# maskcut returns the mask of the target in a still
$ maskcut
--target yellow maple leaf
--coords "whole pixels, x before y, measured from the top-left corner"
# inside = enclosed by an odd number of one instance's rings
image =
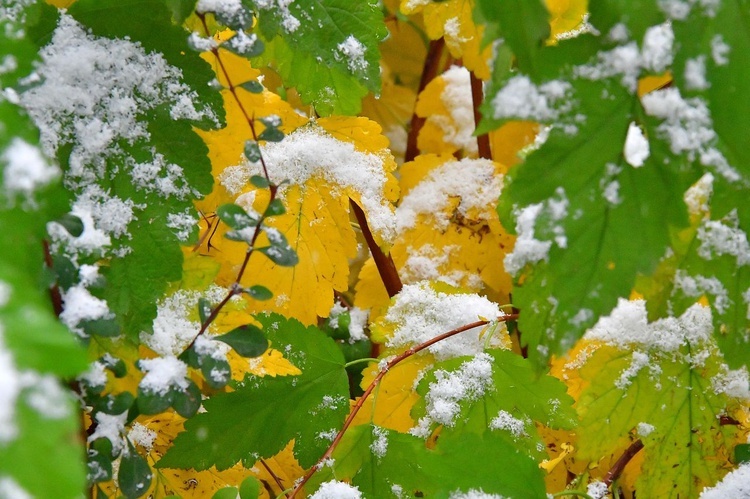
[[[499,195],[504,168],[501,164],[485,160],[457,160],[448,154],[438,155],[429,154],[420,156],[401,168],[401,189],[404,197],[396,211],[399,235],[390,253],[404,283],[412,283],[427,279],[440,280],[467,290],[484,294],[501,303],[507,303],[511,285],[510,278],[500,265],[506,252],[512,245],[514,239],[505,232],[499,222],[494,206]],[[388,304],[388,297],[373,263],[369,260],[363,267],[356,288],[355,304],[361,308],[374,308],[372,316],[378,315],[378,308]]]
[[[449,0],[441,2],[415,2],[411,0],[401,0],[401,10],[404,14],[409,15],[421,12],[423,16],[426,32],[430,39],[434,40],[444,37],[446,45],[453,57],[462,59],[464,65],[481,79],[489,79],[490,73],[488,62],[491,57],[491,46],[480,48],[483,34],[483,26],[477,26],[473,19],[474,0]]]
[[[546,6],[550,14],[550,40],[554,40],[558,36],[562,34],[576,29],[583,23],[588,7],[588,0],[545,0]]]
[[[415,109],[415,113],[426,120],[418,135],[418,148],[422,153],[449,154],[459,151],[465,156],[477,156],[477,139],[473,135],[475,124],[469,71],[465,67],[454,66],[431,81],[420,94]]]
[[[489,133],[489,135],[493,159],[507,167],[511,167],[521,161],[518,155],[519,152],[533,143],[539,131],[539,126],[537,123],[525,121],[511,121],[504,124],[499,128]]]

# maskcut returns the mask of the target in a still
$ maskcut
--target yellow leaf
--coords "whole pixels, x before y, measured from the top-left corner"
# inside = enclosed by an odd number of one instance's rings
[[[650,75],[641,78],[638,83],[638,95],[640,97],[652,91],[663,87],[672,81],[672,77],[671,72],[668,71],[661,75]]]
[[[502,260],[508,248],[512,247],[513,238],[503,231],[494,209],[505,169],[502,165],[485,160],[458,160],[447,154],[418,156],[415,161],[403,165],[401,172],[401,188],[404,196],[396,212],[400,234],[390,252],[403,282],[407,284],[426,279],[440,280],[467,290],[483,294],[500,303],[507,303],[511,285],[511,279],[502,267]],[[361,308],[374,308],[372,316],[378,315],[377,309],[388,304],[388,297],[373,264],[368,261],[362,269],[356,288],[355,304]],[[463,188],[472,186],[470,191]]]
[[[415,110],[417,115],[426,119],[418,137],[418,147],[422,153],[449,154],[460,151],[464,157],[477,155],[477,139],[473,135],[475,124],[469,71],[464,67],[453,66],[444,73],[431,81],[420,94]]]
[[[588,0],[545,0],[546,5],[550,15],[550,39],[553,40],[559,35],[576,29],[581,25],[587,12],[588,6]]]
[[[425,3],[408,0],[402,0],[401,9],[403,13],[409,15],[422,12],[427,35],[434,40],[444,37],[447,47],[454,58],[461,58],[465,67],[474,72],[478,78],[485,80],[490,79],[490,72],[488,64],[492,50],[489,45],[483,49],[480,48],[484,27],[475,25],[473,17],[474,0],[451,0]]]
[[[410,414],[411,409],[419,398],[414,389],[415,382],[422,372],[434,363],[434,357],[430,355],[421,356],[412,356],[393,367],[383,378],[369,400],[365,401],[360,411],[355,419],[353,424],[365,424],[371,422],[379,426],[402,432],[406,432],[416,425]],[[378,373],[378,365],[373,363],[364,370],[361,385],[364,390]]]
[[[539,125],[533,122],[519,121],[511,121],[502,125],[500,128],[489,133],[492,154],[494,160],[509,167],[513,166],[521,161],[518,155],[519,152],[533,143],[539,131]]]

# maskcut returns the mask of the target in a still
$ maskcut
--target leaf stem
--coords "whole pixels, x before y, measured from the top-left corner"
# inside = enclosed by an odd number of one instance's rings
[[[459,327],[434,337],[429,340],[410,348],[394,357],[381,367],[378,373],[355,404],[340,430],[328,448],[317,462],[296,485],[289,499],[293,499],[325,461],[330,458],[366,400],[388,372],[399,363],[436,343],[471,329],[489,324],[492,321],[480,320]],[[517,315],[506,315],[496,318],[498,322],[517,319]]]
[[[379,362],[379,360],[375,358],[361,358],[349,362],[344,365],[345,368],[349,368],[351,366],[356,365],[360,363],[371,362],[375,362],[375,363]]]
[[[632,443],[615,463],[605,476],[603,481],[609,488],[613,482],[619,478],[624,469],[631,460],[644,446],[642,440],[638,439]]]
[[[483,101],[484,97],[483,84],[482,80],[477,77],[473,71],[470,71],[470,77],[473,106],[473,113],[474,115],[475,127],[478,127],[482,119],[482,115],[479,108]],[[485,133],[477,136],[478,153],[480,158],[492,160],[492,156],[489,138],[489,134]]]
[[[393,297],[402,289],[403,285],[395,265],[390,254],[386,255],[380,248],[375,241],[369,227],[364,211],[352,200],[350,200],[351,209],[355,215],[374,261],[378,270],[379,274],[389,296]]]
[[[436,77],[440,68],[440,63],[445,45],[443,37],[430,42],[423,69],[417,93],[417,99],[428,83]],[[412,116],[410,127],[407,138],[407,145],[404,159],[406,162],[414,160],[419,153],[418,144],[417,146],[419,132],[424,124],[425,118],[419,117],[415,111]]]

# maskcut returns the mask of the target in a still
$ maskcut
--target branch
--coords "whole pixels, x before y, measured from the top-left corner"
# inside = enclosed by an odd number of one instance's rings
[[[482,116],[479,108],[483,101],[484,97],[483,84],[482,80],[477,77],[473,71],[471,71],[470,76],[471,88],[473,104],[473,108],[475,127],[479,126]],[[491,160],[492,156],[489,139],[489,135],[486,133],[481,135],[477,136],[477,141],[479,157],[482,158]]]
[[[423,69],[417,94],[417,99],[428,83],[436,77],[440,68],[440,62],[445,43],[443,38],[430,42]],[[419,132],[424,124],[425,119],[418,116],[415,111],[412,116],[410,127],[407,139],[407,145],[405,155],[405,162],[414,160],[419,153],[417,142]]]
[[[464,325],[434,337],[427,341],[411,348],[394,357],[383,366],[355,404],[341,429],[321,458],[317,462],[296,485],[288,499],[293,499],[325,461],[329,459],[350,426],[366,400],[378,385],[382,379],[391,369],[404,360],[429,347],[436,343],[471,329],[489,324],[489,320],[482,320]],[[496,318],[500,322],[517,319],[517,315],[507,315]]]
[[[393,297],[402,289],[403,285],[391,256],[384,254],[375,241],[370,230],[366,217],[362,209],[351,199],[350,204],[372,256],[389,297]]]
[[[606,474],[603,481],[607,485],[608,489],[614,481],[618,479],[624,470],[624,469],[631,460],[644,446],[642,441],[639,439],[634,441]]]

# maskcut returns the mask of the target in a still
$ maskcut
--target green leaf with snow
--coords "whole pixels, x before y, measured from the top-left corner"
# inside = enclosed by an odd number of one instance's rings
[[[263,63],[272,63],[288,86],[297,88],[304,103],[312,103],[320,115],[355,114],[361,109],[361,100],[368,91],[380,93],[380,54],[378,46],[387,34],[381,9],[376,1],[370,0],[355,2],[348,0],[298,0],[294,2],[264,1],[251,1],[259,17],[259,28],[266,43],[266,51],[258,59]]]
[[[434,369],[423,377],[417,389],[422,398],[415,404],[411,414],[418,422],[419,431],[425,436],[432,432],[438,425],[444,425],[440,438],[452,434],[459,438],[468,432],[482,436],[491,434],[536,458],[545,458],[544,445],[535,427],[534,421],[553,428],[572,428],[576,420],[572,399],[567,395],[565,385],[557,379],[546,375],[539,377],[528,360],[509,351],[492,350],[474,357],[461,357],[437,363]]]
[[[249,467],[260,457],[271,457],[285,447],[290,440],[295,439],[294,454],[303,467],[311,467],[323,453],[342,424],[349,411],[349,387],[343,357],[335,342],[314,326],[306,327],[297,321],[273,314],[258,317],[272,348],[279,351],[302,372],[296,376],[248,376],[233,392],[217,394],[203,402],[207,412],[197,415],[185,423],[186,431],[176,438],[174,445],[158,463],[159,467],[191,467],[201,471],[215,465],[219,470],[228,468],[241,461]]]
[[[589,6],[590,17],[589,22],[599,30],[602,34],[622,41],[631,39],[640,41],[649,28],[665,22],[666,16],[654,0],[612,0],[605,2],[592,2]]]
[[[498,209],[505,226],[514,227],[518,237],[514,250],[505,259],[505,269],[514,274],[519,284],[513,292],[514,303],[527,312],[522,314],[519,323],[523,341],[530,345],[529,357],[543,363],[551,354],[565,352],[599,316],[610,312],[619,297],[628,295],[638,274],[652,272],[668,247],[671,227],[687,226],[686,209],[682,199],[684,191],[697,176],[691,168],[677,169],[664,143],[655,139],[654,121],[644,115],[639,103],[618,80],[591,81],[582,78],[573,81],[566,99],[578,103],[570,123],[560,115],[561,124],[552,128],[545,143],[509,173],[510,183],[503,191]],[[542,104],[538,112],[557,114]],[[633,142],[641,144],[634,151],[629,149]]]
[[[622,300],[612,315],[593,330],[591,340],[604,340],[606,345],[583,350],[580,358],[571,360],[571,368],[580,367],[580,377],[587,382],[576,406],[582,421],[578,431],[581,457],[596,459],[620,451],[637,436],[642,439],[645,446],[645,460],[642,466],[650,472],[640,475],[636,486],[639,492],[649,497],[695,497],[702,487],[716,482],[725,472],[724,465],[738,429],[730,425],[721,425],[720,416],[729,412],[733,400],[724,392],[733,393],[733,387],[741,386],[744,372],[728,372],[712,339],[712,326],[708,309],[695,305],[679,318],[667,318],[647,325],[644,302],[629,302]]]
[[[323,468],[314,479],[315,483],[326,481],[332,475],[338,480],[350,480],[367,497],[380,497],[384,491],[394,491],[395,496],[418,497],[446,497],[458,491],[480,490],[513,498],[545,498],[544,483],[539,468],[533,460],[503,440],[490,435],[484,438],[474,434],[468,434],[458,439],[448,438],[439,440],[434,449],[428,449],[424,439],[368,424],[351,428],[346,434],[332,456],[334,461],[332,469]]]
[[[23,387],[18,385],[19,379],[3,378],[3,389],[7,395],[8,390],[21,389],[16,401],[4,401],[2,409],[2,428],[0,460],[0,469],[3,475],[3,491],[11,490],[11,482],[27,493],[18,497],[54,497],[64,499],[78,498],[86,484],[86,466],[82,459],[84,452],[79,436],[79,420],[76,415],[76,404],[67,390],[51,377],[26,377]],[[12,419],[6,420],[8,413]]]

